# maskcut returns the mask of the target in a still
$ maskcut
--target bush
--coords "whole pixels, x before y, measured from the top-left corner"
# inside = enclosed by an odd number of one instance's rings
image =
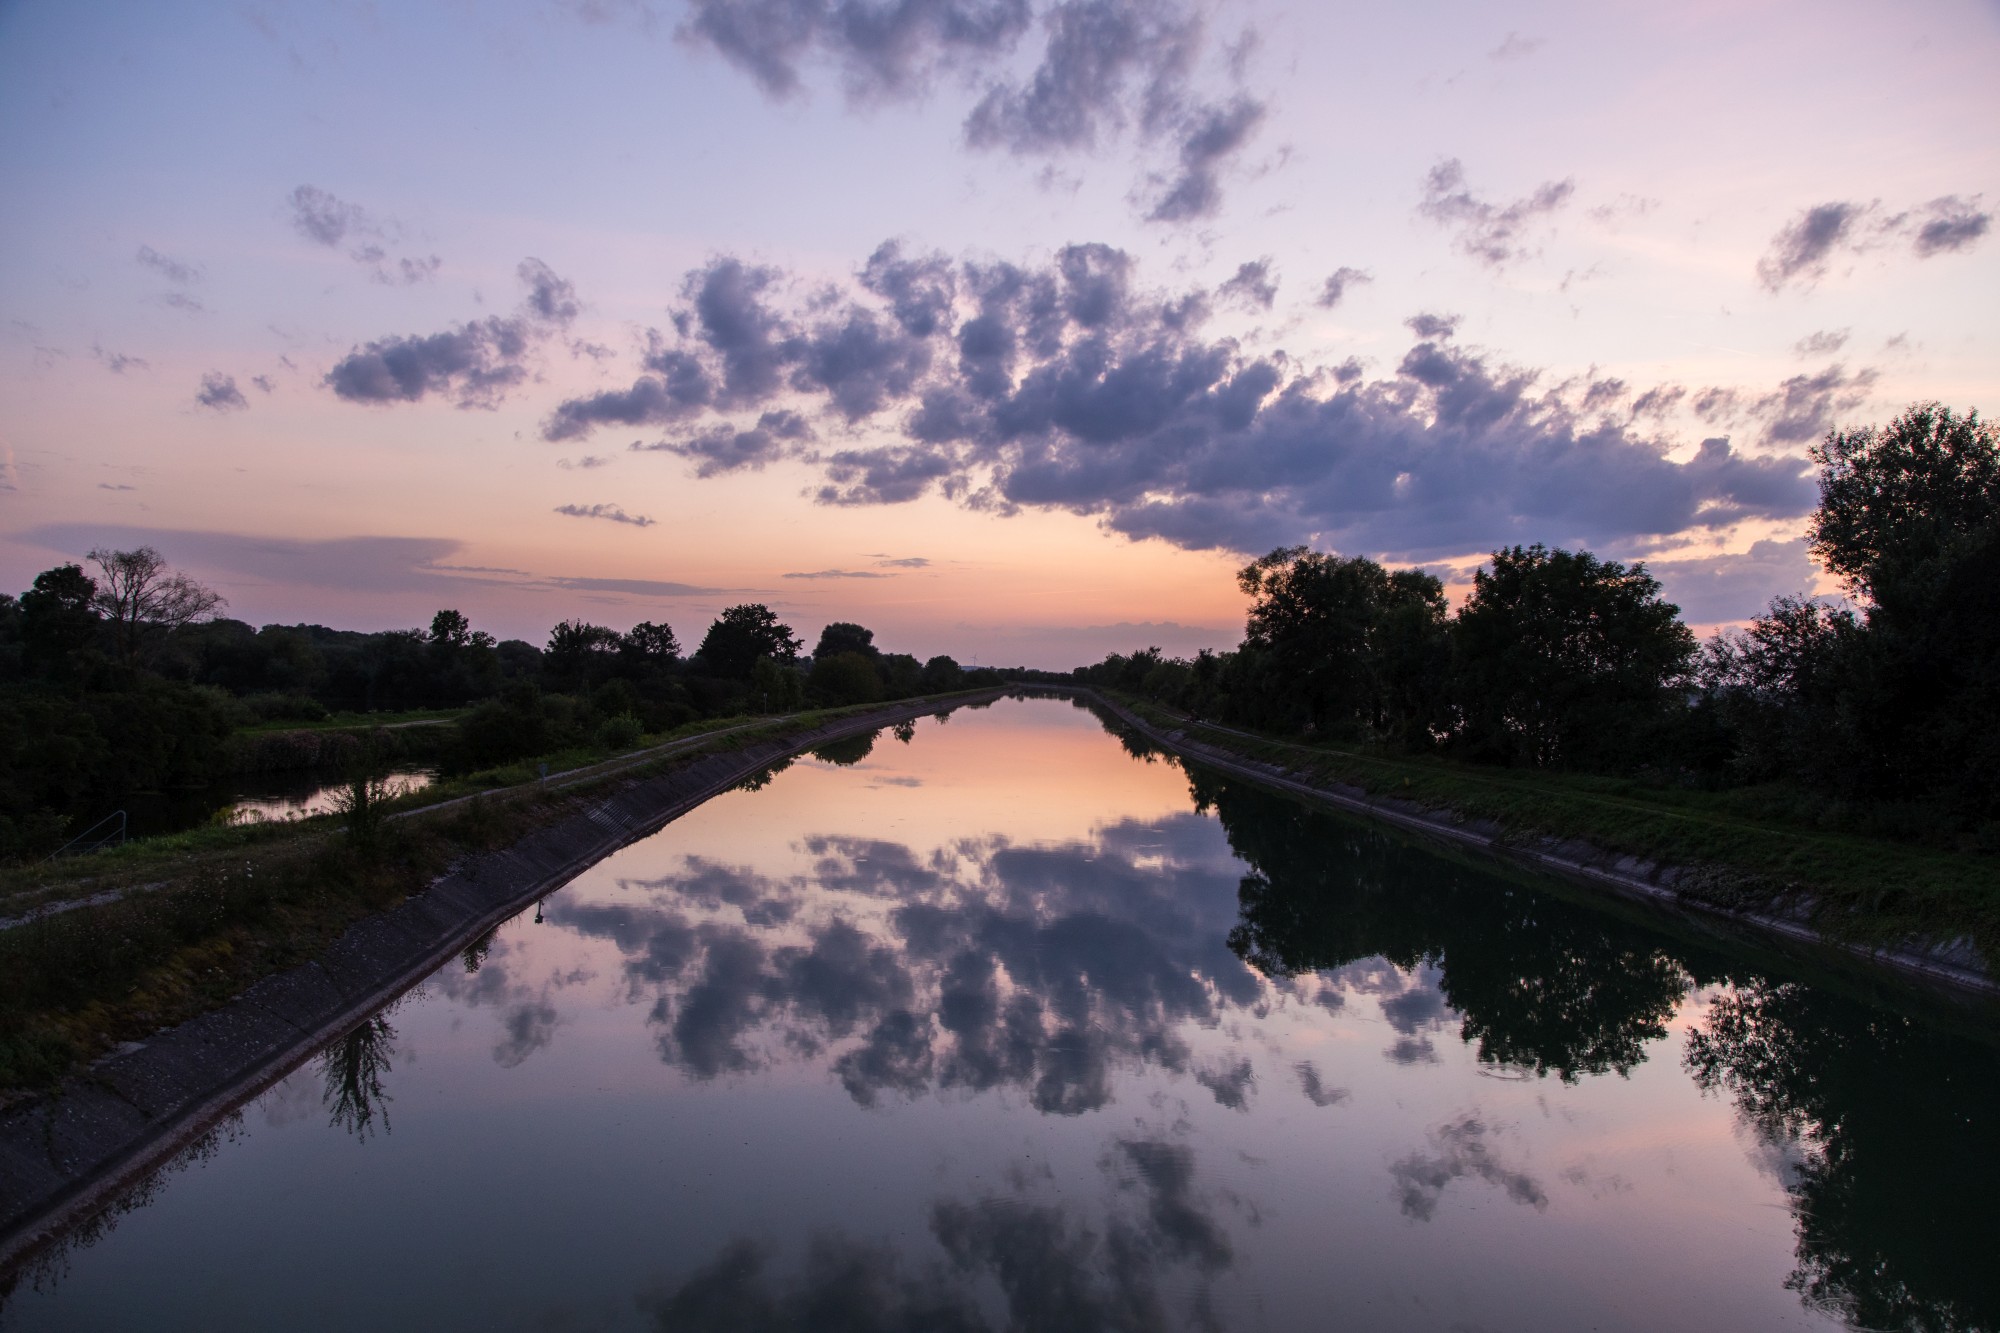
[[[642,725],[636,717],[629,713],[621,713],[606,720],[600,727],[597,735],[598,743],[603,747],[614,752],[627,750],[639,745],[644,733]]]

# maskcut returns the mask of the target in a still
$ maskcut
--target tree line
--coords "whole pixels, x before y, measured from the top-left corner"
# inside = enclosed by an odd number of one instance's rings
[[[1150,648],[1076,670],[1077,679],[1125,690],[1210,719],[1319,740],[1445,754],[1487,764],[1651,777],[1681,784],[1792,789],[1818,817],[1893,835],[1934,837],[2000,851],[2000,433],[1977,417],[1932,403],[1915,405],[1884,428],[1835,429],[1812,451],[1821,498],[1807,525],[1810,554],[1845,587],[1845,600],[1782,595],[1747,626],[1698,643],[1645,565],[1602,559],[1590,552],[1517,545],[1494,552],[1455,612],[1437,576],[1294,546],[1274,551],[1238,573],[1252,606],[1239,648],[1180,660]]]
[[[46,569],[18,598],[0,594],[0,860],[39,854],[58,846],[78,818],[94,818],[129,793],[203,787],[229,770],[231,734],[248,728],[320,722],[336,713],[472,707],[449,732],[440,759],[461,772],[578,746],[620,749],[702,718],[867,703],[998,682],[995,672],[963,670],[951,657],[884,652],[866,627],[850,622],[829,623],[808,656],[804,641],[767,606],[749,603],[724,609],[688,655],[670,625],[648,621],[623,632],[576,618],[556,624],[545,645],[495,639],[454,608],[437,611],[428,628],[365,633],[307,624],[254,626],[222,615],[224,598],[171,566],[157,550],[92,550],[86,561]]]

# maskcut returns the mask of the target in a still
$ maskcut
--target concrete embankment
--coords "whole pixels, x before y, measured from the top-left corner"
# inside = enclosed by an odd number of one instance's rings
[[[294,1069],[494,927],[628,842],[647,834],[773,763],[831,741],[999,696],[999,692],[908,701],[689,761],[664,775],[630,780],[564,821],[534,830],[503,851],[469,859],[399,906],[355,925],[312,963],[265,979],[220,1008],[108,1056],[50,1096],[0,1111],[0,1275],[63,1229],[117,1200],[127,1188],[198,1139],[238,1106]]]
[[[1228,731],[1217,727],[1218,742],[1203,741],[1192,734],[1201,724],[1171,729],[1153,725],[1113,699],[1088,687],[1049,686],[1036,688],[1087,700],[1148,741],[1202,765],[1322,804],[1335,806],[1415,833],[1658,907],[1726,922],[1795,946],[1846,957],[1975,996],[2000,999],[2000,984],[1968,941],[1911,941],[1892,949],[1827,938],[1804,917],[1741,910],[1706,901],[1679,888],[1695,877],[1691,871],[1614,853],[1582,841],[1514,836],[1496,823],[1466,819],[1395,798],[1376,796],[1358,787],[1303,779],[1308,775],[1232,751],[1219,738]]]

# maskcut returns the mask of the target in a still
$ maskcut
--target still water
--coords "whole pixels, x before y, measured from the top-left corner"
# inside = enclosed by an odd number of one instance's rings
[[[265,1095],[104,1229],[19,1281],[0,1313],[3,1329],[1631,1329],[2000,1328],[1995,1212],[2000,1063],[1977,1018],[1906,1014],[1324,813],[1129,751],[1082,708],[1039,699],[1003,702],[836,747],[716,800],[597,865]]]
[[[127,795],[117,803],[128,813],[130,837],[148,837],[177,832],[213,823],[235,824],[300,819],[333,812],[350,781],[345,770],[337,767],[241,775],[202,789]],[[389,796],[399,796],[424,789],[436,781],[436,770],[430,766],[406,765],[389,769],[378,778]],[[100,804],[74,811],[72,829],[82,830],[107,813]]]

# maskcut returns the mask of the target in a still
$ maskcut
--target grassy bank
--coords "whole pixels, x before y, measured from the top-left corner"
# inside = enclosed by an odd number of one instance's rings
[[[1970,938],[1987,960],[2000,959],[2000,858],[1897,842],[1820,827],[1802,817],[1801,804],[1791,792],[1711,791],[1653,785],[1637,779],[1486,768],[1434,757],[1381,754],[1356,747],[1300,743],[1204,724],[1145,701],[1114,695],[1119,704],[1162,731],[1180,730],[1191,740],[1290,770],[1297,782],[1358,788],[1372,796],[1398,798],[1454,819],[1491,822],[1509,839],[1573,838],[1609,852],[1693,871],[1675,886],[1681,892],[1728,909],[1799,914],[1828,937],[1874,945]]]
[[[619,756],[600,751],[548,756],[551,774],[572,769],[561,781],[541,782],[537,763],[476,774],[388,805],[367,832],[357,838],[351,825],[331,816],[289,823],[207,828],[140,842],[96,856],[0,873],[0,917],[62,901],[85,903],[0,931],[0,1100],[52,1085],[99,1054],[215,1007],[264,977],[311,959],[359,919],[423,889],[457,859],[511,845],[527,832],[583,811],[613,786],[877,707],[869,706],[770,719],[724,719],[660,738]]]

